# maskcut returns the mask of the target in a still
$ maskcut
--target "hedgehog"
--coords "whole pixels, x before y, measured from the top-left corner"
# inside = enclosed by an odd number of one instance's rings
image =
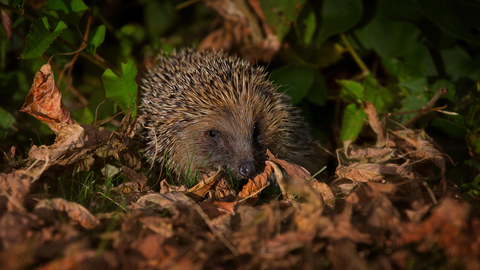
[[[302,165],[308,169],[318,167],[314,142],[308,132],[308,125],[303,121],[300,110],[291,105],[289,97],[278,91],[278,87],[269,80],[263,67],[255,66],[235,56],[230,56],[223,52],[207,51],[197,51],[193,49],[185,49],[168,55],[162,52],[155,67],[149,70],[142,82],[139,109],[139,134],[143,143],[142,150],[150,162],[154,162],[163,168],[168,167],[181,182],[185,182],[187,175],[201,168],[215,171],[221,168],[221,173],[237,181],[254,177],[265,165],[267,149],[280,158]]]

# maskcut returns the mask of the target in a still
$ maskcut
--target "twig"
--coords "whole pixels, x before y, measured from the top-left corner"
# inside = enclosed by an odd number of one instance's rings
[[[342,40],[347,48],[347,49],[353,58],[354,60],[363,72],[366,75],[372,72],[370,72],[370,71],[363,62],[362,60],[355,51],[346,37],[345,34],[341,33],[340,36]]]
[[[222,234],[217,231],[206,214],[203,211],[198,204],[193,204],[194,208],[198,213],[204,220],[207,225],[214,235],[231,251],[234,256],[238,256],[238,252],[232,244],[228,242],[228,241]]]
[[[410,125],[416,121],[418,119],[425,114],[424,110],[428,110],[433,107],[433,106],[438,99],[443,95],[445,95],[448,93],[448,89],[444,87],[441,87],[428,103],[424,106],[422,108],[422,112],[420,112],[407,122],[404,126],[406,127]]]
[[[438,203],[432,191],[428,185],[425,181],[422,181],[422,185],[427,189],[427,191],[429,194],[431,198],[433,203],[435,204],[433,205],[438,205]]]

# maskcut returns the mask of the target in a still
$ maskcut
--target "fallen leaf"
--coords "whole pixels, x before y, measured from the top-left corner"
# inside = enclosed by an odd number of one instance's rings
[[[96,227],[101,222],[94,216],[85,208],[79,204],[74,202],[71,202],[61,198],[57,198],[53,199],[46,199],[39,201],[35,208],[33,212],[40,216],[44,219],[49,219],[49,220],[57,218],[56,212],[63,212],[67,214],[72,220],[77,222],[83,227],[87,229],[91,229]]]
[[[54,76],[52,72],[50,64],[47,63],[41,67],[39,71],[36,73],[34,81],[29,93],[26,98],[25,102],[20,111],[28,113],[49,126],[55,133],[59,132],[63,124],[72,124],[74,123],[70,116],[70,112],[63,105],[60,92],[55,83]]]

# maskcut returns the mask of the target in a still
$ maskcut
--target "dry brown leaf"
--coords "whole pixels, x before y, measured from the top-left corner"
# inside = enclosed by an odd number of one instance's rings
[[[36,269],[43,270],[65,270],[88,269],[116,269],[120,267],[120,263],[117,256],[112,252],[108,251],[104,251],[99,254],[97,250],[83,250],[71,255],[57,259],[50,262]]]
[[[0,9],[0,14],[2,23],[6,31],[7,35],[7,39],[9,40],[11,39],[12,31],[12,23],[9,12],[3,9]]]
[[[173,236],[174,232],[172,227],[172,223],[168,222],[167,218],[155,216],[148,216],[146,217],[141,217],[139,220],[142,224],[144,228],[149,229],[158,235],[163,239],[165,239]]]
[[[373,131],[377,134],[377,138],[376,147],[381,147],[385,145],[386,137],[385,139],[384,131],[385,121],[380,122],[375,108],[373,104],[372,103],[368,101],[364,101],[364,106],[365,106],[364,110],[367,115],[369,122],[370,125]]]
[[[183,203],[192,203],[193,201],[191,198],[180,192],[169,192],[171,193],[164,194],[156,193],[143,196],[137,200],[137,204],[138,204],[142,207],[147,207],[152,204],[157,205],[162,209],[167,208],[172,205],[178,202]]]
[[[194,200],[197,201],[201,200],[205,195],[218,180],[219,182],[221,178],[220,173],[221,169],[219,168],[217,172],[213,173],[213,172],[214,171],[206,173],[203,174],[204,178],[205,179],[201,181],[196,185],[188,190],[186,194],[188,196]]]
[[[213,202],[207,202],[203,203],[200,205],[202,210],[207,214],[210,219],[214,218],[224,214],[227,214],[234,215],[235,213],[234,209],[238,202],[237,201],[231,202],[227,202],[215,201]]]
[[[264,171],[256,176],[253,180],[249,179],[246,185],[242,188],[237,197],[237,200],[242,200],[248,198],[247,203],[251,205],[254,205],[258,199],[260,191],[268,185],[268,180],[272,174],[273,168],[270,164],[266,164]]]
[[[160,182],[160,193],[164,194],[172,192],[180,192],[185,193],[189,190],[188,189],[185,185],[177,186],[172,185],[168,183],[166,179],[165,179]]]
[[[215,9],[223,19],[223,27],[212,32],[202,41],[199,47],[200,50],[223,50],[227,51],[238,47],[238,53],[253,63],[260,61],[267,62],[279,51],[281,44],[277,37],[266,22],[258,0],[237,0],[233,1],[227,0],[204,0],[205,5]]]
[[[79,204],[74,202],[71,202],[61,198],[57,198],[53,199],[46,199],[39,201],[35,208],[33,212],[40,216],[44,219],[49,219],[49,220],[58,218],[56,212],[63,212],[67,214],[72,220],[77,222],[83,227],[87,229],[91,229],[95,227],[100,224],[100,221],[94,216],[85,208]]]
[[[393,179],[401,177],[413,177],[408,171],[408,167],[390,163],[388,164],[364,164],[357,163],[347,166],[341,166],[337,167],[336,174],[338,178],[343,178],[358,182],[381,181],[388,181],[389,179]]]
[[[25,102],[20,111],[28,113],[46,124],[57,134],[60,130],[63,124],[68,124],[70,125],[74,123],[70,116],[70,112],[63,105],[60,92],[55,83],[54,76],[50,65],[47,63],[40,68],[40,69],[36,74],[30,91],[26,98]]]
[[[223,201],[232,201],[236,198],[236,193],[230,185],[226,180],[222,178],[217,184],[215,187],[214,195],[215,198],[220,200]]]

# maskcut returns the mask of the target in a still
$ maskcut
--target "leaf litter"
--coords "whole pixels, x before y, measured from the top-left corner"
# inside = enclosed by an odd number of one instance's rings
[[[313,177],[302,167],[278,158],[269,152],[264,171],[241,187],[234,187],[217,172],[202,171],[200,180],[194,187],[178,186],[165,180],[159,181],[157,189],[147,184],[147,178],[137,171],[142,168],[141,160],[128,148],[134,136],[136,124],[127,112],[117,131],[100,135],[98,127],[81,127],[72,120],[62,104],[49,66],[44,66],[39,71],[26,102],[29,112],[54,130],[58,139],[50,146],[34,146],[26,158],[19,162],[14,159],[15,148],[6,153],[1,165],[6,168],[0,175],[0,269],[34,268],[43,269],[207,269],[211,268],[258,269],[326,268],[343,269],[406,269],[438,254],[440,268],[480,269],[480,218],[478,205],[467,203],[457,195],[457,189],[451,184],[432,190],[426,182],[438,175],[442,182],[447,182],[444,164],[450,160],[422,130],[385,130],[385,120],[380,121],[372,104],[366,102],[365,109],[371,127],[378,136],[375,145],[359,147],[349,142],[337,151],[339,164],[336,170],[336,179],[329,185]],[[47,179],[55,178],[63,171],[88,172],[106,164],[117,168],[126,181],[94,191],[116,205],[116,211],[93,212],[96,200],[83,205],[65,198],[58,198],[37,191],[54,184]],[[274,196],[268,194],[267,189],[277,190]],[[125,164],[118,167],[119,159]]]

